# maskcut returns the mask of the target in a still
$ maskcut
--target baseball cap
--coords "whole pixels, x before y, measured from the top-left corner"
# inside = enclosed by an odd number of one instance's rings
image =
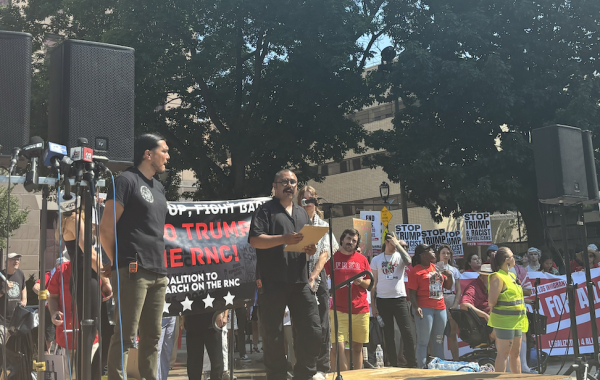
[[[18,257],[22,257],[22,255],[20,254],[16,253],[12,252],[14,253],[10,253],[6,256],[11,259],[14,258]]]
[[[534,247],[530,247],[527,252],[528,254],[532,254],[537,253],[538,255],[542,253],[541,252],[538,248]]]
[[[431,245],[423,244],[419,244],[421,245],[417,245],[415,249],[415,255],[419,255],[424,252],[427,251],[433,247]]]
[[[595,244],[592,244],[588,245],[588,251],[591,250],[595,251],[593,252],[597,252],[599,251],[597,246]]]
[[[487,251],[496,251],[498,250],[498,246],[496,245],[490,245],[487,249]]]

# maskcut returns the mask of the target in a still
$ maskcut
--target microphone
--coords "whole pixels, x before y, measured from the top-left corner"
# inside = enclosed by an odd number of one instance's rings
[[[9,176],[12,175],[13,170],[17,163],[18,159],[21,149],[20,147],[14,147],[12,151],[11,161],[10,163],[9,172]]]
[[[77,147],[71,148],[70,152],[70,156],[74,166],[75,170],[75,179],[76,183],[80,183],[83,177],[84,167],[86,162],[93,162],[93,149],[87,147],[88,139],[79,137],[77,140]]]
[[[4,275],[0,272],[0,279],[1,279],[5,282],[7,283],[8,281]]]
[[[60,162],[63,157],[68,155],[66,146],[50,142],[49,141],[48,146],[45,152],[44,159],[44,166],[48,167],[52,167],[56,169],[60,166]]]
[[[301,204],[302,206],[306,206],[309,204],[313,204],[316,206],[320,205],[319,204],[319,201],[323,199],[324,198],[318,197],[316,198],[303,199],[301,200]]]
[[[42,155],[44,151],[44,142],[42,138],[38,136],[33,136],[30,141],[29,145],[23,147],[20,154],[30,160],[30,171],[26,175],[24,183],[24,187],[26,191],[31,192],[36,188],[39,182],[38,165],[38,160]]]
[[[64,191],[65,197],[61,198],[61,201],[65,200],[66,201],[72,199],[71,194],[71,190],[71,186],[69,181],[69,177],[71,176],[73,162],[69,156],[64,156],[60,161],[59,166],[64,185]]]

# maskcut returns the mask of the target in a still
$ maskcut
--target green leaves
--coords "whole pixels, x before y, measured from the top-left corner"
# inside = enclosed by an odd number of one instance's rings
[[[0,18],[17,28],[34,31],[40,43],[51,33],[70,38],[86,39],[134,47],[136,51],[136,127],[139,131],[158,131],[166,136],[171,147],[171,164],[174,170],[193,169],[199,181],[194,199],[219,199],[269,194],[272,175],[283,167],[297,168],[301,182],[317,177],[316,170],[310,168],[308,163],[318,164],[326,160],[340,160],[349,149],[360,150],[364,132],[362,127],[345,116],[372,101],[367,83],[362,76],[363,48],[356,43],[359,37],[382,31],[381,17],[377,16],[384,1],[369,1],[370,12],[362,13],[354,0],[309,0],[305,1],[243,0],[210,1],[206,0],[151,1],[129,0],[60,0],[44,1],[32,0],[22,13],[13,7],[0,13]],[[45,116],[40,106],[35,108],[42,123]],[[48,82],[44,72],[39,72],[40,83]],[[9,18],[10,12],[16,12],[22,16]]]
[[[393,71],[384,79],[380,73],[373,73],[369,80],[392,86],[391,99],[398,95],[404,107],[394,120],[394,131],[372,133],[366,141],[372,147],[384,146],[388,153],[375,158],[373,164],[381,165],[392,180],[406,183],[412,202],[428,207],[436,218],[474,211],[501,211],[518,208],[522,212],[532,239],[541,239],[541,222],[537,208],[535,176],[529,134],[532,129],[553,123],[569,124],[586,129],[594,129],[598,114],[599,89],[597,72],[600,61],[597,35],[599,7],[588,2],[570,2],[558,3],[545,0],[530,2],[495,2],[487,0],[453,2],[430,0],[414,5],[415,12],[400,18],[397,13],[386,13],[393,39],[402,51]]]

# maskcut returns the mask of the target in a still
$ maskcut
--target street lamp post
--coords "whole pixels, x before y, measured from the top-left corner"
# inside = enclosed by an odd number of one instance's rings
[[[386,203],[389,197],[389,185],[387,182],[383,181],[379,187],[380,195],[380,196],[384,203]]]

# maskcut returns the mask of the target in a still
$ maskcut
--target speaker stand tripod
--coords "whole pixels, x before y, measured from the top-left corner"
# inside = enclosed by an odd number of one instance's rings
[[[563,255],[565,262],[567,281],[567,294],[569,305],[570,322],[570,327],[573,343],[574,363],[566,370],[565,375],[570,376],[574,371],[578,380],[598,380],[598,373],[591,374],[590,369],[595,367],[597,371],[599,367],[599,354],[598,331],[596,319],[595,306],[593,293],[595,284],[591,280],[589,260],[587,257],[587,234],[585,225],[583,221],[583,203],[576,204],[579,210],[579,219],[577,224],[582,227],[582,236],[586,255],[583,260],[585,268],[587,294],[589,305],[590,321],[592,334],[593,348],[594,352],[591,358],[580,355],[577,327],[575,295],[577,285],[573,283],[571,268],[571,262],[568,250],[565,207],[564,203],[559,203],[562,233],[563,247]]]

